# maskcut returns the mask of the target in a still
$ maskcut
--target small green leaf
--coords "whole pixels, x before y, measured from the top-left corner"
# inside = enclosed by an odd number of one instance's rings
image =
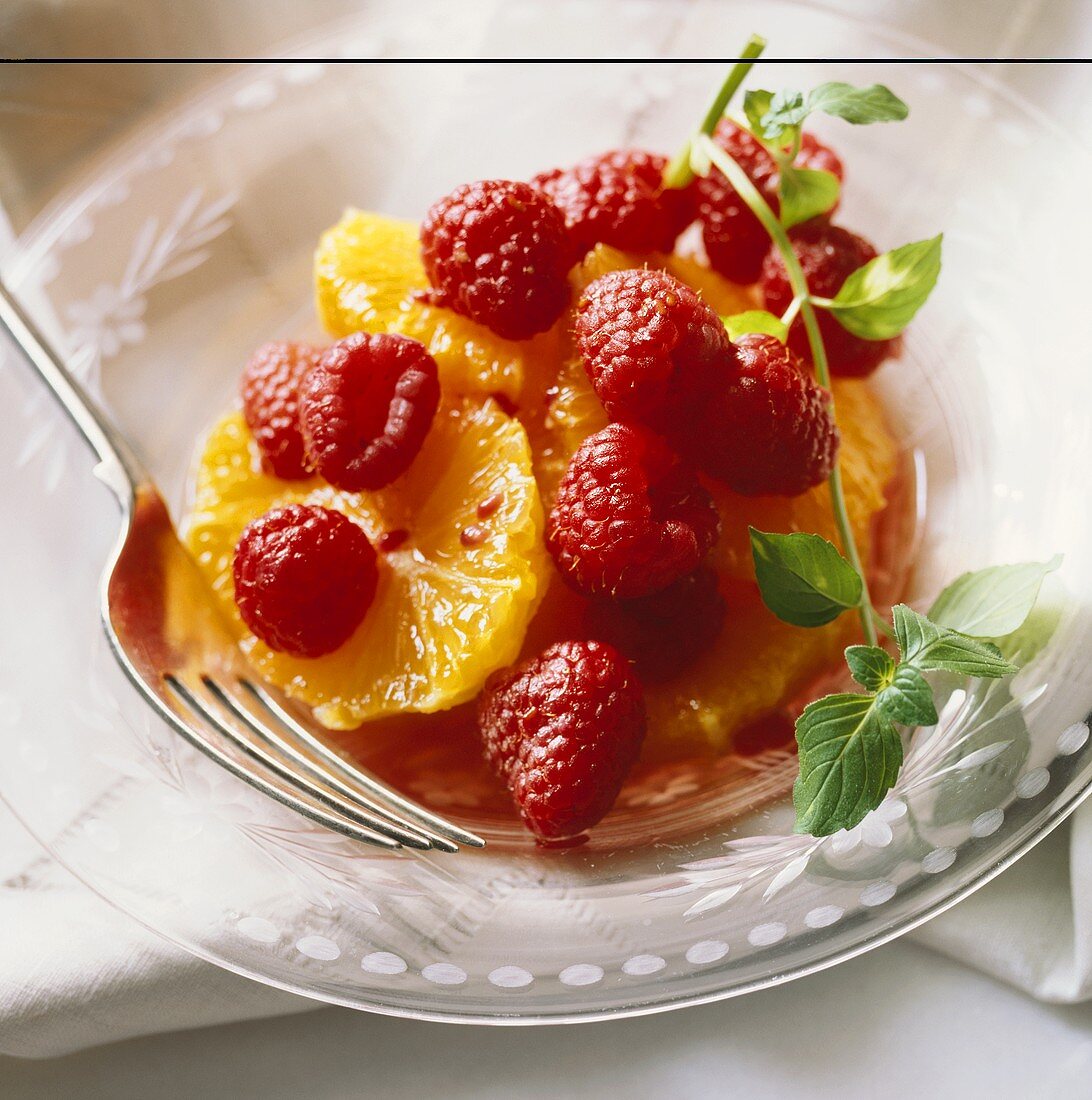
[[[931,686],[914,666],[903,663],[896,668],[892,682],[877,694],[876,705],[892,721],[911,726],[934,726],[938,720]]]
[[[830,622],[845,610],[859,606],[862,593],[861,577],[831,543],[817,535],[806,533],[781,534],[761,532],[751,527],[750,536],[756,576],[764,603],[780,619],[796,626],[815,627]]]
[[[942,234],[932,239],[911,243],[879,256],[850,274],[831,303],[827,307],[847,330],[866,340],[883,340],[891,338],[902,332],[931,293],[940,273]]]
[[[892,608],[896,638],[904,662],[912,665],[920,671],[943,670],[970,676],[997,678],[1013,674],[1018,669],[1006,660],[996,646],[938,626],[903,603]]]
[[[1019,629],[1034,607],[1044,578],[1060,566],[1063,556],[1057,555],[1048,562],[995,566],[963,574],[945,588],[930,609],[929,618],[938,625],[977,638],[1001,638]]]
[[[774,93],[770,91],[761,89],[753,89],[746,92],[744,98],[744,112],[752,132],[760,136],[763,128],[762,121],[765,115],[769,112]]]
[[[845,657],[852,677],[860,685],[871,691],[879,691],[891,684],[895,669],[895,663],[891,655],[878,646],[864,645],[852,645],[845,650]]]
[[[756,333],[774,336],[783,344],[787,341],[788,329],[779,317],[764,310],[751,310],[721,317],[730,339],[734,341],[743,335]]]
[[[885,86],[877,84],[859,88],[844,82],[829,82],[818,86],[809,93],[807,103],[808,111],[821,111],[855,125],[904,120],[908,115],[909,107]]]
[[[840,189],[839,179],[826,170],[799,168],[786,163],[780,165],[779,172],[780,219],[787,229],[832,209],[838,200]]]
[[[823,836],[855,826],[871,810],[877,807],[896,779],[903,760],[902,742],[891,720],[873,705],[873,697],[859,694],[839,694],[825,697],[807,706],[795,725],[799,750],[800,773],[794,785],[793,796],[796,817],[795,832]]]

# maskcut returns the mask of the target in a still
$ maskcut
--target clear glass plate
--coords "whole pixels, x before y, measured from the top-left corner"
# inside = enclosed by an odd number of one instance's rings
[[[803,86],[820,79],[883,80],[912,103],[911,120],[897,127],[822,127],[849,165],[841,220],[887,246],[946,230],[944,276],[899,359],[876,377],[907,449],[921,451],[929,502],[908,597],[924,601],[962,569],[1066,553],[1054,597],[1062,615],[1046,646],[1010,685],[975,684],[950,696],[938,729],[915,734],[897,788],[858,830],[822,841],[794,836],[784,795],[727,822],[715,774],[702,790],[678,775],[628,801],[586,847],[548,853],[503,835],[485,851],[446,856],[379,853],[310,827],[194,756],[151,717],[118,673],[100,635],[94,591],[116,527],[112,501],[91,475],[87,453],[28,372],[7,363],[0,380],[10,430],[0,434],[7,576],[0,610],[0,794],[51,852],[98,893],[159,934],[222,966],[318,999],[379,1011],[458,1021],[555,1022],[644,1012],[738,994],[833,964],[909,930],[981,885],[1035,843],[1088,793],[1092,770],[1088,725],[1092,570],[1087,474],[1092,457],[1085,258],[1092,253],[1082,209],[1087,160],[1024,104],[967,67],[818,64],[762,77]],[[7,276],[138,442],[171,501],[180,507],[195,438],[232,396],[240,363],[260,341],[311,331],[310,256],[318,234],[350,203],[412,218],[457,181],[494,175],[516,177],[629,141],[671,151],[699,114],[723,67],[669,61],[732,49],[741,28],[764,28],[780,53],[914,53],[917,45],[811,6],[664,2],[551,5],[506,3],[489,18],[459,6],[459,39],[494,55],[517,50],[531,33],[539,50],[651,51],[669,64],[392,67],[276,64],[247,70],[166,113],[98,163],[22,239]],[[452,5],[419,5],[409,23],[389,4],[313,43],[318,55],[439,54],[452,32]],[[755,783],[782,792],[793,761],[767,759]]]

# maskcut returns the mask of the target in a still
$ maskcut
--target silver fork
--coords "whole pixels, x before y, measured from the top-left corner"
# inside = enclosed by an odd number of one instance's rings
[[[312,821],[344,835],[385,849],[409,848],[455,852],[460,844],[483,848],[484,840],[416,804],[367,774],[325,741],[318,726],[294,713],[287,700],[252,679],[207,587],[177,536],[161,496],[129,444],[65,366],[47,340],[0,281],[0,322],[71,418],[97,457],[94,474],[112,490],[121,506],[122,522],[118,543],[100,581],[101,614],[106,636],[120,666],[153,709],[184,739],[247,784]]]

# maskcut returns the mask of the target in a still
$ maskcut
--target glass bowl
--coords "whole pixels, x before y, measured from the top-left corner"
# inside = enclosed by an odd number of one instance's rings
[[[1092,251],[1067,212],[1081,209],[1085,157],[1024,104],[969,67],[808,63],[760,79],[805,86],[822,79],[887,82],[912,104],[911,120],[897,127],[820,126],[850,166],[841,219],[886,247],[945,230],[945,268],[937,291],[912,328],[903,357],[875,378],[906,449],[918,454],[928,500],[907,598],[924,602],[962,569],[1064,553],[1046,642],[1012,683],[949,688],[939,727],[915,733],[896,789],[859,828],[822,841],[791,834],[791,757],[766,756],[732,815],[715,771],[696,789],[690,769],[641,788],[585,847],[546,852],[513,838],[452,856],[376,852],[310,826],[196,758],[146,711],[114,666],[98,626],[95,587],[116,519],[82,446],[29,373],[9,363],[0,375],[0,400],[13,419],[0,438],[8,573],[0,614],[0,794],[51,853],[99,894],[160,935],[223,967],[327,1002],[432,1019],[501,1023],[568,1022],[647,1012],[744,993],[822,968],[891,939],[968,895],[1031,847],[1088,793],[1092,544],[1085,475],[1092,457],[1083,261]],[[671,151],[701,112],[723,66],[669,61],[732,48],[742,28],[761,27],[780,53],[915,53],[906,40],[809,5],[615,2],[584,5],[508,3],[488,17],[476,6],[417,5],[409,22],[389,3],[311,43],[318,56],[438,55],[446,45],[498,54],[520,49],[531,32],[540,51],[653,52],[669,64],[391,67],[276,63],[243,71],[165,112],[97,163],[25,233],[5,274],[136,440],[171,501],[180,507],[195,438],[231,397],[240,363],[260,341],[311,332],[310,255],[318,235],[350,203],[416,219],[430,200],[466,178],[517,177],[628,141]]]

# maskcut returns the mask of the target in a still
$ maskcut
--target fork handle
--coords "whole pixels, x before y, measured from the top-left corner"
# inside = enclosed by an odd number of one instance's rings
[[[117,430],[97,403],[64,364],[58,353],[0,279],[0,324],[6,329],[29,364],[33,367],[84,437],[98,459],[94,472],[115,494],[124,509],[132,509],[138,486],[148,481],[148,475],[128,442]]]

